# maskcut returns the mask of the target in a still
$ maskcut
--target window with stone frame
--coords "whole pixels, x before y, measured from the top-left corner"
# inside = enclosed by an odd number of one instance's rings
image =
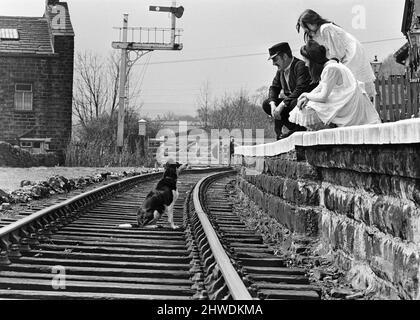
[[[32,148],[32,142],[25,141],[21,141],[20,144],[21,147],[24,148]]]
[[[33,97],[32,84],[22,83],[17,83],[19,84],[15,84],[15,109],[21,111],[32,111],[33,109]]]

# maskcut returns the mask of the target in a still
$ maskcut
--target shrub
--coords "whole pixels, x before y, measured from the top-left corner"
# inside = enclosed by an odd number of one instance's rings
[[[0,166],[13,167],[33,167],[42,166],[51,167],[56,165],[59,163],[59,159],[58,155],[54,153],[32,154],[28,151],[20,148],[19,146],[0,141]]]

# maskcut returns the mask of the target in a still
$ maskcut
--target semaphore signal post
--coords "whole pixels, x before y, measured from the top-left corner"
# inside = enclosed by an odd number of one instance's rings
[[[132,66],[144,55],[155,50],[182,50],[183,46],[180,42],[180,34],[183,29],[176,29],[176,18],[181,18],[185,9],[181,6],[177,8],[174,0],[171,7],[153,6],[149,6],[149,11],[162,12],[167,12],[171,14],[171,28],[164,28],[128,27],[128,14],[124,14],[123,23],[123,28],[115,28],[120,30],[120,41],[112,42],[112,48],[121,50],[120,81],[119,107],[118,114],[117,145],[117,151],[122,152],[124,136],[124,126],[125,106],[128,101],[128,88],[127,83],[128,75]],[[129,52],[133,52],[137,55],[134,59],[130,59]],[[129,35],[130,30],[131,39],[128,39]]]

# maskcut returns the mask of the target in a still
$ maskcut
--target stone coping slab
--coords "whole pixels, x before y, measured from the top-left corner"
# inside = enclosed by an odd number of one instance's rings
[[[250,157],[270,157],[285,153],[294,150],[296,146],[338,145],[378,145],[401,144],[409,144],[420,143],[420,118],[415,118],[389,123],[384,123],[372,125],[366,125],[346,127],[306,132],[296,132],[289,137],[272,143],[252,146],[241,146],[235,148],[235,155],[240,155]]]

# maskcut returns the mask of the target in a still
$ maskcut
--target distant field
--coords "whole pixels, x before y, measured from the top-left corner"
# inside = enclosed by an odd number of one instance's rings
[[[121,173],[133,169],[139,170],[142,168],[134,168],[130,167],[124,168],[119,167],[114,169],[110,167],[104,168],[71,167],[54,167],[18,168],[8,168],[0,167],[0,189],[9,192],[20,188],[20,183],[22,180],[39,181],[47,180],[50,176],[59,175],[69,178],[76,178],[88,175],[94,175],[98,173],[109,172]]]

